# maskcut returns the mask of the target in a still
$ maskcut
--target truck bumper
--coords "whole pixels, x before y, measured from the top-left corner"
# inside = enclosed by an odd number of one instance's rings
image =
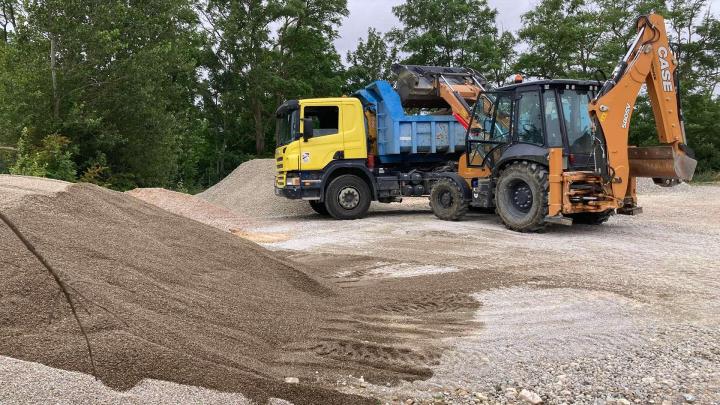
[[[287,186],[283,188],[275,187],[275,195],[291,199],[314,200],[321,200],[322,190],[321,184],[317,186]]]

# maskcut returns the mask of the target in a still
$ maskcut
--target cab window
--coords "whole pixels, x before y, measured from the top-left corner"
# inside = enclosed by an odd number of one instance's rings
[[[592,153],[593,147],[593,137],[591,127],[591,122],[587,106],[590,101],[590,93],[585,91],[565,91],[561,93],[561,101],[567,134],[570,152],[580,154],[588,154]]]
[[[339,132],[339,107],[335,106],[309,106],[304,108],[304,118],[313,120],[314,135],[315,137],[338,134]]]
[[[276,143],[278,147],[285,145],[293,141],[295,136],[299,130],[299,112],[296,108],[296,110],[285,112],[277,116],[276,133]]]
[[[518,142],[535,144],[540,145],[544,145],[544,140],[540,94],[536,91],[523,93],[519,101],[518,112]]]
[[[560,124],[560,119],[555,92],[552,90],[546,90],[543,94],[547,140],[548,140],[547,145],[550,147],[562,147],[563,143]]]

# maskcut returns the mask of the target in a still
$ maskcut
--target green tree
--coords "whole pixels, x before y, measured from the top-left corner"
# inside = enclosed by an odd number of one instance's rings
[[[189,123],[194,113],[194,90],[196,79],[197,49],[202,38],[197,35],[197,18],[186,0],[161,0],[129,3],[121,0],[40,0],[26,3],[22,19],[25,23],[19,24],[4,58],[5,78],[0,86],[7,91],[4,96],[17,101],[11,107],[0,107],[3,121],[9,123],[6,136],[18,136],[20,128],[27,127],[38,133],[63,133],[78,147],[76,162],[80,167],[99,153],[104,153],[115,176],[123,177],[122,187],[154,185],[171,186],[177,180],[178,168],[185,163],[177,160],[178,150],[189,135]]]
[[[542,0],[537,7],[522,16],[523,25],[518,34],[520,40],[528,44],[529,49],[520,56],[516,66],[518,70],[529,76],[543,78],[578,77],[589,77],[592,72],[592,61],[598,50],[598,39],[604,28],[597,22],[596,15],[591,11],[585,0]]]
[[[56,134],[49,135],[41,139],[40,145],[34,145],[29,131],[24,129],[17,145],[17,158],[15,163],[10,169],[10,174],[46,177],[60,180],[73,181],[76,179],[76,167],[73,157],[75,150],[70,144],[70,140],[66,137]]]
[[[369,28],[366,39],[359,39],[356,49],[347,53],[346,60],[348,64],[347,73],[347,90],[350,92],[357,90],[367,85],[376,80],[390,80],[393,74],[392,69],[393,62],[396,62],[398,55],[397,49],[390,43],[388,38],[380,33],[374,28]]]
[[[8,43],[17,25],[18,17],[18,13],[21,8],[21,6],[18,0],[0,0],[0,41],[3,43]]]
[[[269,115],[267,105],[269,101],[268,87],[273,81],[273,69],[270,56],[271,41],[270,36],[270,25],[277,20],[280,7],[278,3],[259,0],[232,1],[228,0],[209,0],[195,5],[202,18],[203,26],[209,37],[204,60],[208,78],[202,93],[202,105],[206,120],[205,130],[207,145],[205,160],[210,183],[217,181],[245,158],[244,150],[261,155],[266,152],[267,122]]]
[[[502,83],[508,74],[509,61],[514,57],[513,47],[515,43],[514,37],[509,33],[499,33],[496,24],[497,10],[490,8],[486,0],[409,0],[402,4],[393,8],[394,13],[402,23],[404,27],[391,31],[390,35],[403,53],[407,55],[404,62],[410,64],[467,67],[492,75],[491,80],[498,83]]]
[[[341,95],[344,83],[344,74],[340,56],[332,43],[338,36],[338,27],[342,24],[342,19],[348,15],[347,0],[290,0],[285,2],[280,10],[279,27],[273,49],[273,62],[277,68],[274,89],[277,102],[291,98]]]

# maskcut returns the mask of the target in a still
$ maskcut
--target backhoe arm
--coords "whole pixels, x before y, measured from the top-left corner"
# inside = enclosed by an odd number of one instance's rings
[[[595,123],[595,130],[604,136],[608,159],[607,179],[612,183],[613,195],[620,199],[629,194],[628,186],[631,182],[631,177],[649,177],[661,180],[668,185],[680,180],[687,181],[692,179],[697,162],[691,157],[692,153],[687,147],[676,76],[678,62],[670,46],[663,17],[656,13],[639,18],[637,24],[638,34],[627,54],[590,104],[589,109]],[[660,146],[635,148],[628,145],[628,133],[635,104],[643,84],[646,84],[655,119]]]

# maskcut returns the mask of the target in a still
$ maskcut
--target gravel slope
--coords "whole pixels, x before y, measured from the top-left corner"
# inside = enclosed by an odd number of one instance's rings
[[[197,196],[214,204],[227,208],[240,215],[255,218],[285,217],[309,215],[314,213],[306,201],[281,198],[274,195],[274,188],[276,169],[274,159],[255,159],[243,163],[223,180]]]

